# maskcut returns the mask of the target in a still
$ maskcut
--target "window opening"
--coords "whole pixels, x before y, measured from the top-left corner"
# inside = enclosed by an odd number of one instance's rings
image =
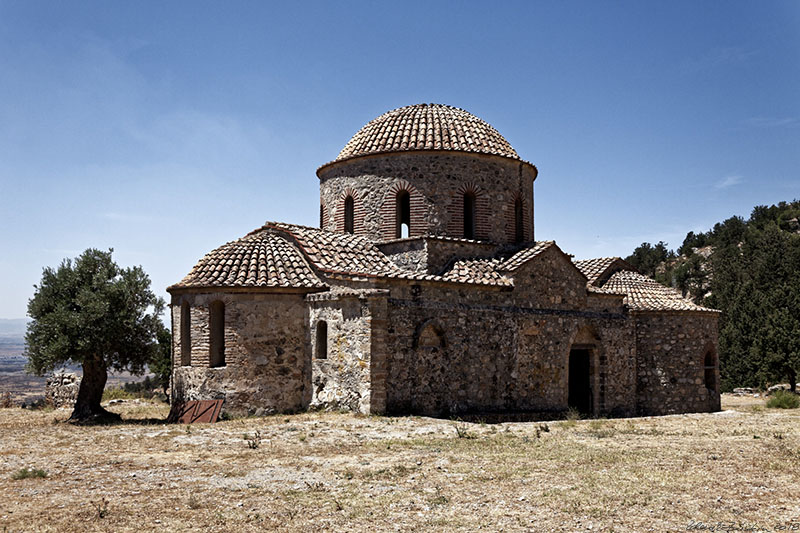
[[[410,236],[410,220],[411,216],[410,203],[410,195],[408,191],[403,190],[398,192],[396,199],[396,238],[406,238]]]
[[[181,306],[180,331],[181,347],[181,366],[191,366],[191,324],[190,307],[188,302],[183,302]]]
[[[347,196],[345,200],[344,207],[344,231],[347,233],[354,234],[354,200],[352,196]]]
[[[209,327],[210,331],[210,351],[209,366],[213,368],[225,366],[225,307],[223,302],[219,301],[213,301],[210,307]]]
[[[316,341],[315,346],[316,350],[315,359],[326,359],[327,357],[328,332],[327,321],[321,320],[317,323],[316,332]]]
[[[468,192],[463,195],[463,222],[464,226],[463,231],[464,237],[468,239],[475,239],[476,200],[475,193]]]

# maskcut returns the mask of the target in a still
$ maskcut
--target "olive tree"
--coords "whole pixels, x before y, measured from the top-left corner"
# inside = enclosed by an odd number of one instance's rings
[[[28,304],[28,313],[32,320],[28,326],[25,340],[29,371],[40,376],[61,365],[73,363],[82,365],[83,375],[76,403],[70,419],[76,421],[87,421],[116,417],[100,406],[109,370],[120,371],[126,370],[135,374],[142,374],[148,362],[159,356],[158,334],[163,325],[159,317],[164,307],[164,301],[150,290],[150,279],[140,267],[120,268],[112,259],[112,249],[107,252],[94,249],[88,249],[74,260],[65,259],[58,268],[44,267],[42,278]]]

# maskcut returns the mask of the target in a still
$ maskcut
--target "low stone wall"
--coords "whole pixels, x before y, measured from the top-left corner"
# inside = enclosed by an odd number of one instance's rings
[[[81,381],[81,378],[74,373],[62,372],[56,372],[47,378],[45,391],[46,401],[57,408],[62,407],[70,407],[74,405],[77,399]]]

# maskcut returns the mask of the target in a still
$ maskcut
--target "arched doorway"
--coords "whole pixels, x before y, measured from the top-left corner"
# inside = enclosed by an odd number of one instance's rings
[[[605,411],[605,371],[606,359],[603,353],[601,341],[599,337],[591,327],[585,326],[578,331],[570,347],[567,363],[567,406],[586,416],[596,416]]]
[[[568,407],[576,410],[583,415],[589,415],[593,414],[593,389],[591,381],[591,361],[592,349],[583,347],[573,347],[570,351],[569,358],[568,391]]]

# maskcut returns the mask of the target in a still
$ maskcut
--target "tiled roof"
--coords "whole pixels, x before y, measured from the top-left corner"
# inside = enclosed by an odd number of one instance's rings
[[[503,271],[513,271],[515,270],[531,259],[537,256],[555,244],[554,241],[537,241],[534,244],[519,251],[507,259],[501,262],[498,266],[498,270]]]
[[[718,313],[718,311],[700,306],[682,297],[680,293],[674,289],[662,285],[654,280],[636,272],[622,270],[614,273],[602,287],[604,289],[625,293],[624,303],[635,311],[694,311]]]
[[[498,267],[502,261],[498,259],[473,259],[471,260],[459,260],[454,262],[451,268],[446,271],[442,277],[447,280],[451,281],[479,283],[502,286],[513,286],[513,280],[505,276],[498,271]]]
[[[576,266],[588,279],[591,284],[597,285],[598,280],[606,274],[608,270],[612,267],[617,270],[623,270],[636,271],[635,267],[618,257],[604,257],[591,259],[572,261]]]
[[[347,233],[336,233],[315,228],[291,224],[272,222],[267,222],[265,227],[278,229],[289,233],[303,249],[310,259],[319,269],[332,273],[375,276],[384,276],[399,275],[405,272],[398,267],[369,240],[363,237]]]
[[[333,274],[341,274],[349,276],[381,277],[414,280],[453,282],[505,286],[511,283],[500,276],[483,275],[477,276],[468,275],[466,271],[436,275],[410,271],[400,268],[378,249],[374,243],[362,237],[344,233],[336,233],[310,227],[281,223],[268,222],[265,227],[287,232],[300,245],[311,261],[319,270]]]
[[[304,288],[319,289],[327,287],[314,273],[297,248],[285,239],[263,228],[250,233],[242,238],[223,245],[204,256],[181,281],[169,288],[214,287],[265,287]]]
[[[460,151],[498,155],[518,160],[519,156],[504,137],[488,123],[462,109],[440,104],[418,104],[392,110],[372,120],[359,130],[345,146],[334,161],[339,161],[362,155],[401,151],[432,150]]]

